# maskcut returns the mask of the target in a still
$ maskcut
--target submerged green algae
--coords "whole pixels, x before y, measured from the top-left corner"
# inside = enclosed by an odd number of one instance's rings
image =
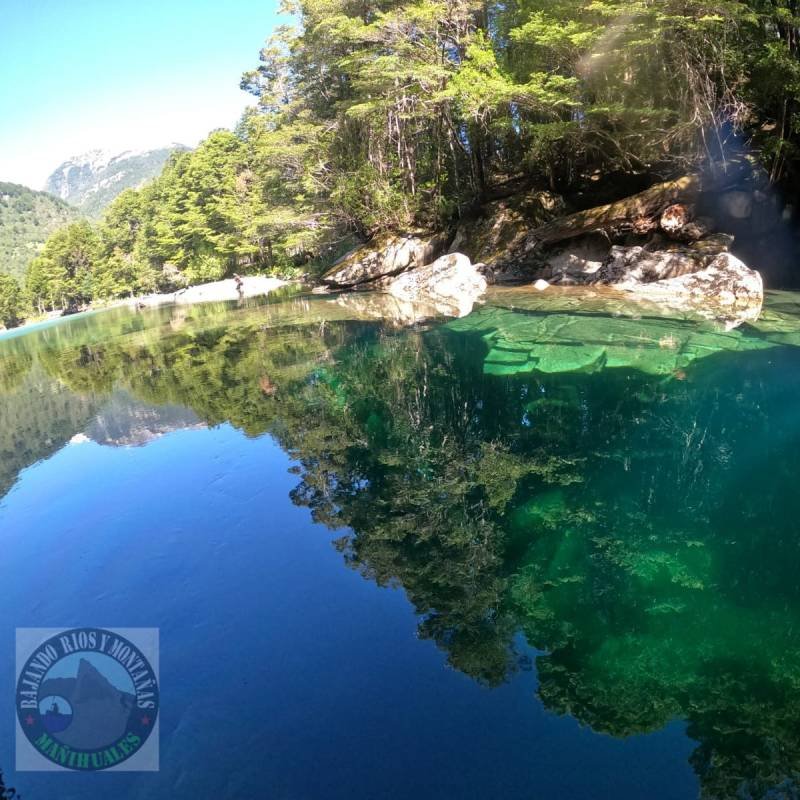
[[[484,362],[484,373],[494,375],[509,375],[536,372],[543,373],[596,372],[604,369],[628,368],[652,375],[674,375],[698,360],[717,353],[759,351],[782,345],[800,346],[800,317],[785,296],[770,298],[758,322],[726,330],[700,319],[651,316],[653,308],[607,295],[590,292],[581,299],[581,293],[538,295],[528,294],[497,294],[493,301],[464,318],[448,322],[446,327],[454,332],[480,334],[488,349]]]

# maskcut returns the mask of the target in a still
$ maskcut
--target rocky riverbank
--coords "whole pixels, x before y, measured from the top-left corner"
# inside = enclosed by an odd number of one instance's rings
[[[321,283],[328,291],[378,290],[406,302],[415,301],[447,309],[453,316],[465,316],[490,284],[530,284],[543,291],[552,286],[604,286],[661,307],[670,313],[688,313],[715,320],[729,328],[757,318],[762,307],[764,287],[761,274],[731,251],[736,237],[731,231],[740,229],[747,213],[761,229],[767,229],[765,204],[771,206],[760,188],[758,172],[747,164],[706,175],[692,175],[652,186],[642,192],[605,205],[570,213],[565,200],[547,191],[531,190],[489,203],[474,217],[464,221],[450,234],[416,232],[376,237],[342,257],[322,276]],[[781,224],[777,210],[769,224]]]

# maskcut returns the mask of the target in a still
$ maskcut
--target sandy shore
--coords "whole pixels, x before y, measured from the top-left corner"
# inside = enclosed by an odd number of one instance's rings
[[[235,301],[240,299],[265,295],[289,282],[281,279],[262,276],[248,276],[242,278],[241,292],[238,291],[235,280],[230,279],[193,286],[172,293],[152,294],[92,305],[81,313],[89,313],[122,306],[151,307],[167,304],[189,304],[207,302]],[[45,317],[29,320],[14,328],[7,330],[0,327],[0,337],[9,338],[25,332],[28,328],[49,326],[67,318],[59,312],[50,312]]]
[[[165,304],[189,304],[205,302],[235,301],[239,299],[264,295],[288,283],[287,281],[277,278],[261,276],[246,276],[241,279],[241,291],[238,290],[234,279],[230,279],[192,286],[172,293],[154,294],[131,298],[111,305],[130,305],[150,307]]]

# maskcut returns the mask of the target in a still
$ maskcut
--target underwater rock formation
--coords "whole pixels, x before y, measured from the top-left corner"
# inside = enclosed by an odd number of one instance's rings
[[[645,315],[658,307],[612,291],[592,296],[583,289],[567,291],[556,288],[536,295],[508,291],[490,295],[491,304],[478,310],[465,319],[451,321],[445,326],[450,330],[480,334],[488,349],[484,362],[484,373],[489,374],[595,372],[606,369],[627,368],[654,375],[677,376],[694,361],[722,352],[745,352],[769,349],[787,344],[800,346],[800,330],[796,317],[770,306],[763,319],[734,330],[723,330],[694,314],[692,318],[670,318]],[[518,307],[503,307],[496,304],[505,302]]]

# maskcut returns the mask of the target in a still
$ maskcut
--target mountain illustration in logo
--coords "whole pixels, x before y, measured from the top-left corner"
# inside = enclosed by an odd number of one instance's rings
[[[129,717],[134,707],[135,696],[114,687],[91,662],[81,658],[75,678],[51,678],[44,681],[40,688],[40,696],[58,696],[66,699],[72,709],[72,721],[66,729],[53,734],[60,742],[71,747],[86,750],[108,747],[124,735]]]

